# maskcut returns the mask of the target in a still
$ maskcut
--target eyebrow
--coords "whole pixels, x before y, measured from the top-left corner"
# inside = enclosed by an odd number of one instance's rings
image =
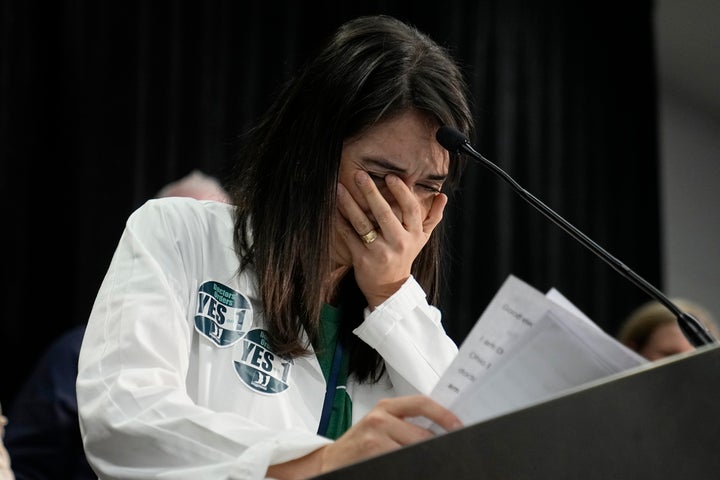
[[[366,158],[365,160],[366,164],[370,164],[376,167],[381,168],[393,173],[400,174],[407,174],[407,170],[403,168],[399,167],[388,160],[384,159],[372,158]],[[443,182],[447,179],[447,174],[433,173],[423,177],[424,180]]]

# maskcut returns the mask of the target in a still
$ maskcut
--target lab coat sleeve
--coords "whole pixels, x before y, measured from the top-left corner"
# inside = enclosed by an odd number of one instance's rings
[[[328,443],[326,439],[304,430],[275,431],[237,413],[216,411],[198,405],[190,398],[185,387],[193,327],[188,320],[187,308],[193,286],[189,280],[187,252],[177,245],[207,238],[207,232],[191,234],[207,228],[200,215],[194,217],[171,207],[160,208],[152,200],[130,217],[93,306],[80,354],[77,387],[80,425],[87,456],[94,470],[103,480],[152,478],[183,479],[217,478],[230,479],[264,479],[268,465],[300,457]]]
[[[396,293],[371,312],[367,309],[365,320],[354,332],[365,342],[376,350],[383,357],[396,394],[407,395],[420,393],[429,394],[445,370],[456,356],[458,349],[456,344],[446,333],[441,323],[441,314],[437,308],[428,304],[425,293],[415,279],[411,276]]]

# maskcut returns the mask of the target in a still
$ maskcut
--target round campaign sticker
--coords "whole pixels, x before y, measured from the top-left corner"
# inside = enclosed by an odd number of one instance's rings
[[[240,358],[235,358],[234,363],[236,372],[245,385],[259,393],[270,394],[277,394],[287,389],[289,385],[288,381],[292,365],[292,359],[276,355],[270,349],[270,345],[267,339],[267,331],[260,329],[252,329],[243,337]]]

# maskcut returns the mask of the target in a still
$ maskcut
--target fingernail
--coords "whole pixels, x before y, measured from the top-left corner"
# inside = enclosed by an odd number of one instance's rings
[[[361,185],[369,180],[369,177],[367,173],[363,171],[358,171],[355,176],[355,180],[358,185]]]

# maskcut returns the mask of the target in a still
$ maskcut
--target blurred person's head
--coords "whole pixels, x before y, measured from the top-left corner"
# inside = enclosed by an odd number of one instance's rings
[[[654,300],[646,303],[635,309],[627,318],[620,328],[617,338],[622,343],[647,359],[653,361],[669,356],[694,350],[693,346],[687,339],[680,328],[675,315],[660,302]],[[712,316],[708,310],[694,302],[683,299],[673,299],[672,301],[683,311],[698,319],[716,337],[718,329]]]
[[[181,178],[166,185],[157,192],[156,198],[169,197],[190,197],[202,200],[213,200],[227,203],[231,203],[228,194],[217,179],[198,170],[193,171]]]

